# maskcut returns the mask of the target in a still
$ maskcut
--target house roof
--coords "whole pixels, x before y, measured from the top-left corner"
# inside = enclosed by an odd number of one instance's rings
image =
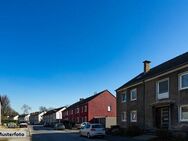
[[[30,114],[21,114],[23,115],[19,115],[19,117],[25,117],[29,115]]]
[[[117,91],[121,90],[121,89],[135,84],[151,78],[159,75],[169,71],[173,70],[186,64],[188,64],[188,52],[185,53],[176,57],[161,64],[149,70],[149,71],[145,73],[143,72],[138,75],[120,87],[115,91]]]
[[[51,110],[46,112],[43,116],[45,116],[55,113],[64,108],[67,108],[65,107],[66,106],[54,109]]]
[[[44,112],[33,112],[35,113],[31,113],[30,116],[37,116],[42,113]]]
[[[79,101],[69,106],[68,109],[71,109],[72,107],[76,107],[80,105],[84,104],[92,100],[101,94],[105,93],[103,92],[108,92],[112,95],[108,90],[104,90],[100,92],[89,97]],[[113,96],[114,96],[114,95],[113,94]]]

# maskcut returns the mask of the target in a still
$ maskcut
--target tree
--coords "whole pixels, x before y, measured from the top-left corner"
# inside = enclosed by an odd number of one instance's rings
[[[2,95],[0,96],[1,106],[1,110],[2,120],[6,120],[8,116],[12,116],[17,115],[19,114],[12,108],[11,109],[10,102],[10,101],[7,95]]]
[[[23,110],[23,114],[29,114],[29,112],[31,109],[31,107],[25,104],[21,107],[21,110]]]
[[[42,106],[40,106],[39,109],[40,112],[43,112],[48,110],[46,107]]]

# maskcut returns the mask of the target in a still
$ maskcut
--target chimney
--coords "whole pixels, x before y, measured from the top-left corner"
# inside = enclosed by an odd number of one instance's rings
[[[147,60],[146,60],[142,63],[144,63],[144,73],[147,73],[150,69],[150,64],[151,62]]]
[[[84,99],[84,98],[80,98],[79,101],[85,100]]]

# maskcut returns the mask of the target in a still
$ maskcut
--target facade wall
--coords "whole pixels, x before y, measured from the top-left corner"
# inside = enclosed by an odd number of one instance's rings
[[[116,100],[115,96],[111,95],[108,91],[105,91],[104,93],[98,96],[92,100],[88,103],[88,113],[89,111],[88,121],[92,122],[95,116],[96,117],[116,117]],[[111,111],[108,111],[108,106],[110,106],[111,107]]]
[[[180,106],[184,105],[188,105],[188,89],[183,90],[179,90],[179,75],[183,73],[188,71],[188,66],[187,68],[181,69],[165,75],[158,76],[157,78],[146,81],[141,84],[120,92],[117,92],[117,121],[118,125],[120,125],[125,128],[130,125],[138,125],[139,127],[143,127],[146,129],[155,129],[157,125],[156,120],[156,108],[158,108],[166,106],[166,102],[168,107],[170,107],[169,113],[169,129],[180,129],[185,126],[188,127],[188,122],[181,122],[180,119]],[[169,98],[161,99],[159,100],[157,97],[157,82],[161,80],[168,78],[169,80]],[[130,123],[130,111],[132,110],[136,110],[137,108],[137,118],[138,122],[134,123]],[[130,99],[130,90],[134,88],[137,88],[137,99],[139,100],[131,102]],[[127,121],[122,122],[121,117],[121,113],[124,111],[128,112],[127,113]],[[127,102],[122,103],[122,97],[121,95],[127,91]]]
[[[171,109],[170,114],[171,112],[170,119],[170,128],[178,128],[185,124],[187,124],[187,122],[180,122],[179,119],[179,107],[182,105],[187,105],[188,103],[188,91],[187,89],[183,90],[179,90],[179,74],[188,71],[188,68],[186,68],[169,74],[155,79],[147,82],[145,84],[145,93],[146,97],[145,110],[146,115],[145,116],[147,122],[145,124],[147,129],[148,128],[155,128],[155,117],[153,117],[152,108],[152,106],[151,105],[156,102],[159,101],[169,100],[173,102],[173,106],[172,104]],[[157,90],[157,85],[156,85],[159,80],[166,79],[164,78],[169,78],[169,98],[167,99],[163,99],[159,100],[157,99],[156,88]]]
[[[62,112],[63,118],[63,120],[66,120],[74,122],[80,124],[78,123],[87,122],[93,122],[94,116],[112,117],[116,117],[116,98],[107,91],[105,91],[105,92],[99,95],[93,99],[91,100],[76,106],[68,108],[64,111]],[[108,106],[111,106],[111,110],[109,113],[108,110]]]
[[[144,88],[143,84],[141,84],[127,89],[123,91],[117,93],[117,121],[118,125],[121,125],[121,127],[126,128],[131,125],[136,125],[142,127],[140,128],[144,128]],[[134,89],[138,90],[137,91],[137,100],[133,101],[131,101],[130,95],[130,91]],[[137,122],[131,122],[131,120],[130,116],[131,111],[137,111]],[[126,112],[126,121],[122,121],[122,113],[125,112]],[[122,101],[122,94],[125,94],[126,92],[126,97],[127,97],[125,102]]]

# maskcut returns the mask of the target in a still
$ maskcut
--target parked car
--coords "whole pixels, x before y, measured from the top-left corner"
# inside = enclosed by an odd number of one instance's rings
[[[81,127],[80,132],[80,136],[87,136],[89,138],[96,136],[104,137],[106,135],[104,126],[101,124],[88,124],[85,126]]]
[[[54,127],[55,130],[64,130],[65,128],[64,124],[62,123],[56,123]]]
[[[8,128],[16,128],[17,126],[17,124],[13,122],[9,122],[7,125]]]
[[[20,123],[19,127],[22,128],[27,128],[28,126],[29,125],[25,122],[21,122],[23,123]]]

